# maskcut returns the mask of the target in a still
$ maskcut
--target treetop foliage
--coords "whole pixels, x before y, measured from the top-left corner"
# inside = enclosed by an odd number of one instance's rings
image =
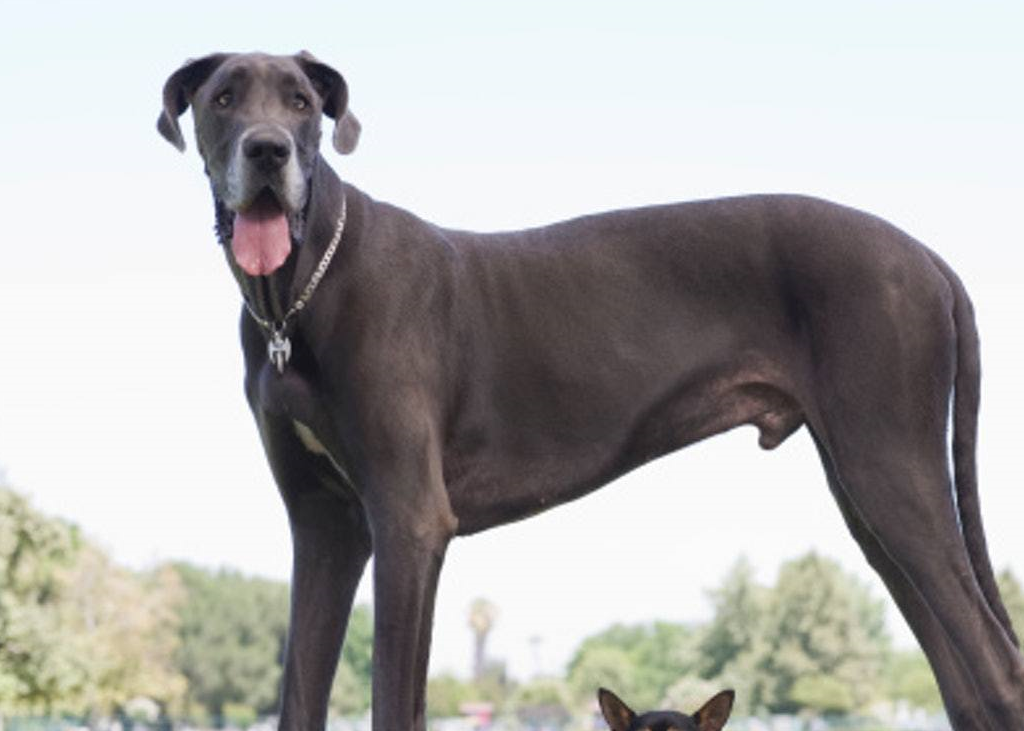
[[[174,562],[138,573],[115,565],[103,550],[68,523],[40,514],[22,497],[0,485],[0,715],[68,714],[84,718],[132,713],[146,700],[164,715],[203,724],[242,723],[276,710],[286,638],[289,596],[286,584]],[[610,687],[638,708],[689,708],[725,686],[737,690],[736,716],[759,712],[845,713],[860,710],[879,700],[901,698],[926,709],[939,710],[942,703],[926,660],[919,651],[894,652],[885,630],[883,603],[835,562],[812,552],[782,565],[773,586],[760,584],[749,561],[741,557],[708,595],[714,616],[703,625],[662,622],[612,626],[583,640],[568,664],[564,678],[545,677],[519,685],[508,678],[502,661],[488,658],[472,681],[448,675],[431,679],[428,697],[430,715],[456,715],[464,706],[483,703],[518,716],[522,723],[560,723],[568,713],[592,708],[596,687]],[[354,608],[333,689],[330,709],[337,715],[365,714],[370,704],[373,627],[369,608]],[[998,577],[1013,623],[1024,628],[1024,588],[1007,570]],[[498,615],[498,607],[478,601],[471,630],[483,639]]]

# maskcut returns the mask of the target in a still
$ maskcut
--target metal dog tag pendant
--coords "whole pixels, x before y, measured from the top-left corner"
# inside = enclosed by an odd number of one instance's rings
[[[275,366],[279,373],[283,373],[285,366],[289,360],[291,355],[291,344],[289,338],[278,331],[274,330],[268,343],[267,348],[268,357]]]

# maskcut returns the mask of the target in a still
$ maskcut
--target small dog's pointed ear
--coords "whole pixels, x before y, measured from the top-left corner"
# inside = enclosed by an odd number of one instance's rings
[[[178,119],[188,107],[196,90],[231,54],[218,53],[187,61],[167,79],[163,88],[163,109],[157,120],[157,126],[159,133],[180,151],[185,151],[185,143],[179,125]]]
[[[613,692],[601,687],[598,691],[598,699],[602,714],[612,731],[628,731],[630,725],[636,717],[635,713],[617,696]]]
[[[356,148],[361,131],[361,125],[348,107],[348,87],[342,75],[330,66],[321,62],[307,51],[302,51],[294,57],[317,91],[322,100],[324,114],[336,121],[332,137],[333,146],[340,154],[349,154]]]
[[[693,719],[700,731],[720,731],[724,726],[731,712],[735,697],[734,691],[730,689],[722,691],[711,698],[693,715]]]

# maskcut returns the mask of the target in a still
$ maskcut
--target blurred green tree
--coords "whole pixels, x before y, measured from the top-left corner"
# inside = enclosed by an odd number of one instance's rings
[[[724,674],[728,668],[756,651],[758,643],[762,640],[768,594],[767,590],[756,582],[753,567],[746,558],[741,556],[727,573],[720,586],[708,592],[714,612],[711,622],[702,629],[698,646],[698,659],[700,675],[705,678],[715,678]]]
[[[508,675],[506,663],[502,660],[496,659],[490,659],[486,663],[481,677],[473,679],[470,684],[474,692],[473,701],[489,703],[496,708],[503,708],[516,690],[517,686]]]
[[[372,610],[366,605],[358,605],[353,608],[349,621],[344,645],[332,689],[330,707],[333,713],[340,716],[350,716],[364,713],[371,705],[373,631]]]
[[[447,718],[459,716],[461,707],[467,702],[477,700],[477,693],[472,683],[461,679],[449,673],[445,673],[429,678],[427,686],[427,713],[429,718]]]
[[[33,509],[25,498],[0,485],[0,712],[51,712],[64,710],[63,704],[80,697],[88,682],[88,671],[75,651],[74,637],[62,623],[62,598],[63,578],[78,552],[81,540],[77,530],[67,523],[45,517]]]
[[[782,565],[775,587],[769,595],[764,624],[764,643],[756,664],[759,674],[754,701],[778,712],[795,712],[805,707],[838,711],[864,707],[879,694],[881,669],[890,645],[884,626],[884,608],[856,578],[846,574],[836,562],[812,553]],[[828,690],[832,692],[831,700],[823,697]]]
[[[598,688],[604,687],[625,698],[631,698],[630,693],[636,689],[636,680],[637,670],[634,660],[626,650],[620,647],[608,645],[596,645],[578,653],[568,673],[567,680],[572,697],[578,707],[585,707],[593,702]]]
[[[169,566],[139,574],[114,565],[108,555],[91,544],[83,542],[73,564],[65,571],[61,617],[61,628],[72,635],[75,654],[83,659],[89,679],[80,699],[81,712],[108,714],[123,708],[133,699],[147,698],[168,709],[177,710],[184,698],[187,680],[177,669],[174,660],[178,644],[178,610],[184,595],[178,576]]]
[[[134,699],[146,698],[172,709],[182,699],[186,681],[175,669],[173,658],[176,645],[177,604],[181,595],[175,574],[163,569],[141,574],[116,567],[102,550],[82,537],[73,525],[35,512],[24,498],[7,489],[0,489],[0,711],[27,713],[109,714],[124,707]]]
[[[678,680],[666,690],[664,699],[659,703],[658,707],[675,709],[687,713],[692,713],[702,706],[705,702],[725,687],[720,687],[716,682],[692,675],[688,675]]]
[[[935,712],[941,711],[943,707],[941,696],[931,668],[925,656],[920,649],[893,652],[887,660],[884,676],[886,697],[894,701],[904,700],[916,707]]]
[[[284,583],[246,577],[237,572],[224,570],[213,572],[183,563],[174,565],[185,591],[180,618],[180,644],[176,664],[188,680],[188,700],[190,705],[201,704],[215,718],[223,718],[226,704],[249,707],[258,713],[272,713],[276,708],[288,616],[288,589]]]
[[[666,690],[683,676],[696,674],[698,666],[697,633],[685,625],[667,622],[656,622],[648,624],[626,625],[617,624],[584,640],[570,661],[568,667],[568,683],[578,703],[590,702],[598,686],[603,685],[640,707],[654,708],[658,705],[665,695]],[[620,687],[612,687],[617,681]]]
[[[850,685],[833,675],[818,673],[802,675],[796,679],[790,691],[790,700],[800,707],[818,714],[848,714],[856,708],[856,702]]]
[[[1011,622],[1019,637],[1024,635],[1024,588],[1011,570],[1007,568],[1000,572],[996,579],[1005,605],[1010,616]]]
[[[562,728],[572,716],[570,709],[571,704],[567,687],[562,680],[555,678],[537,678],[519,687],[512,697],[511,704],[517,718],[527,729]]]

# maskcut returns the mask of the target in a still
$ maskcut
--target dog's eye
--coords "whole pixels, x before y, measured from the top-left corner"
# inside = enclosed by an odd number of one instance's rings
[[[228,107],[231,103],[233,99],[232,93],[229,91],[224,91],[215,98],[215,102],[219,107],[224,108]]]
[[[304,96],[300,94],[296,94],[293,100],[293,106],[297,111],[302,111],[308,108],[309,104],[308,99]]]

